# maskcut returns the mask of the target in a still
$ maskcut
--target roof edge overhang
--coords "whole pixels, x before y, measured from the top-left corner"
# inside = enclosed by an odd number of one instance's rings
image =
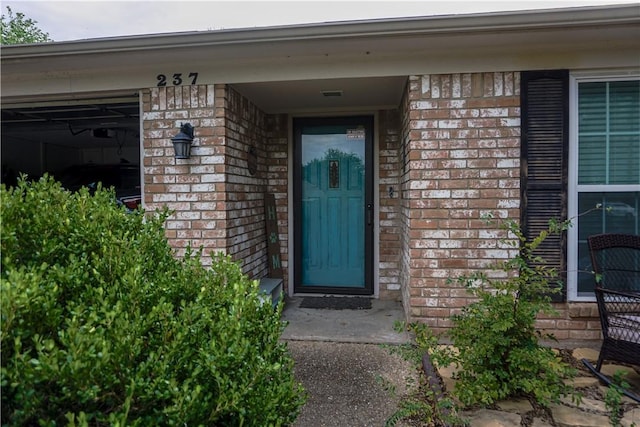
[[[438,35],[505,31],[516,30],[520,31],[614,25],[640,25],[640,5],[616,5],[611,6],[553,9],[508,12],[383,19],[283,26],[250,28],[193,32],[156,34],[23,45],[3,46],[0,53],[2,61],[94,54],[99,53],[149,51],[160,49],[206,46],[227,46],[329,39],[342,39],[376,37],[390,37],[406,35]]]

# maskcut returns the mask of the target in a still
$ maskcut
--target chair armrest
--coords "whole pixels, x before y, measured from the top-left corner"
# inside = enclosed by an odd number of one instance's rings
[[[599,287],[594,288],[597,296],[600,292],[603,296],[604,295],[618,296],[623,298],[627,298],[631,301],[628,302],[634,302],[632,301],[640,302],[640,292],[636,291],[624,290],[617,290]]]

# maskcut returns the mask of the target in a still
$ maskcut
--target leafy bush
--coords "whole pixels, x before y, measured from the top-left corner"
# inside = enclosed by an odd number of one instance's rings
[[[92,196],[86,190],[71,194],[47,176],[34,184],[22,181],[13,189],[0,188],[2,211],[1,239],[2,259],[1,288],[1,395],[2,425],[165,425],[274,426],[291,424],[304,401],[304,393],[293,377],[293,362],[280,338],[283,326],[279,310],[260,302],[256,283],[247,279],[236,264],[220,255],[209,270],[201,266],[198,253],[188,253],[184,260],[176,260],[165,238],[163,225],[167,212],[153,216],[140,212],[128,213],[114,204],[114,193],[100,189]]]
[[[434,357],[442,366],[454,362],[460,368],[456,375],[457,379],[455,394],[464,405],[478,404],[489,405],[499,400],[518,395],[529,395],[545,406],[573,390],[563,381],[575,374],[573,370],[567,365],[549,348],[543,346],[538,342],[542,337],[535,327],[536,318],[539,313],[553,313],[549,294],[560,290],[549,285],[558,277],[558,273],[533,253],[550,233],[563,232],[569,224],[551,221],[548,229],[529,242],[514,221],[508,221],[502,225],[509,232],[511,239],[503,242],[518,250],[518,256],[498,264],[496,268],[506,273],[507,278],[492,279],[482,272],[476,272],[459,278],[455,281],[465,287],[468,292],[475,297],[475,302],[463,308],[460,314],[452,316],[453,326],[449,332],[450,339],[457,351],[436,350]]]

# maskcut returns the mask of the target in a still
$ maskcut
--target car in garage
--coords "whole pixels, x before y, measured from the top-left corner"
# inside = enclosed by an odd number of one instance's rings
[[[129,163],[107,164],[99,164],[87,163],[89,164],[74,165],[67,168],[58,174],[54,175],[57,180],[61,182],[62,186],[67,189],[72,191],[76,191],[83,187],[87,187],[91,191],[96,191],[99,182],[103,188],[109,188],[113,187],[115,191],[117,202],[125,207],[129,210],[135,210],[142,205],[140,169],[138,165]]]

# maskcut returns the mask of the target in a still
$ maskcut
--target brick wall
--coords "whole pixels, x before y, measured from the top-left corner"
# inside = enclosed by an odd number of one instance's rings
[[[471,270],[485,269],[491,261],[506,259],[515,254],[500,242],[504,232],[482,220],[483,216],[490,213],[499,218],[519,218],[520,138],[519,73],[477,73],[464,74],[410,76],[406,104],[408,111],[403,156],[405,163],[402,190],[404,262],[407,305],[411,317],[423,319],[436,330],[449,327],[449,316],[470,302],[465,290],[447,281]],[[486,271],[494,276],[499,273]]]
[[[410,76],[400,110],[387,110],[378,112],[379,230],[379,293],[381,298],[402,299],[409,319],[425,321],[437,331],[449,327],[449,316],[470,302],[465,290],[447,281],[473,270],[486,269],[490,263],[513,256],[513,250],[500,242],[506,235],[496,226],[489,226],[481,217],[489,212],[500,218],[520,218],[520,168],[519,73],[492,73]],[[289,120],[287,115],[266,115],[248,100],[226,85],[203,86],[152,88],[143,93],[143,160],[146,208],[151,211],[165,206],[175,212],[167,221],[167,236],[180,257],[188,245],[204,248],[204,264],[210,263],[209,252],[225,252],[241,262],[244,271],[254,278],[267,275],[263,195],[265,191],[275,194],[285,281],[288,273]],[[592,303],[555,304],[559,314],[539,316],[538,326],[560,339],[599,339],[600,333],[596,306]],[[190,122],[196,129],[191,159],[175,160],[171,140],[183,122]],[[252,145],[256,150],[258,166],[254,176],[247,169],[247,153]],[[499,277],[503,273],[486,270],[488,274]]]
[[[410,129],[410,94],[411,80],[409,80],[405,89],[400,106],[401,129],[400,144],[398,155],[399,173],[400,171],[399,183],[401,191],[400,193],[399,226],[400,245],[399,276],[401,288],[402,301],[404,309],[405,317],[409,320],[417,320],[420,316],[420,307],[412,308],[411,303],[411,291],[412,287],[410,249],[411,242],[410,233],[410,202],[405,193],[405,189],[409,187],[408,160],[408,153],[410,145],[409,139],[411,134]]]
[[[596,302],[592,303],[560,303],[554,304],[554,308],[558,314],[539,315],[536,326],[543,332],[547,333],[551,333],[559,340],[597,340],[601,339],[601,331]]]
[[[143,162],[145,186],[145,204],[148,211],[154,211],[165,206],[174,212],[166,224],[168,241],[176,250],[177,256],[183,256],[187,245],[204,250],[203,264],[210,265],[210,252],[222,252],[231,255],[234,260],[241,261],[243,271],[253,277],[263,277],[266,273],[266,248],[263,197],[267,174],[265,158],[265,116],[258,108],[227,85],[203,85],[201,86],[152,88],[143,94]],[[190,122],[196,130],[190,159],[175,159],[171,139],[177,133],[182,122]],[[249,173],[247,165],[248,151],[251,146],[255,146],[259,168],[254,176]]]
[[[147,210],[152,212],[165,206],[174,212],[166,223],[166,235],[179,256],[183,256],[186,246],[191,245],[196,248],[203,246],[206,256],[211,252],[226,252],[227,246],[225,227],[226,223],[225,194],[224,138],[219,131],[224,120],[224,107],[217,104],[216,89],[213,85],[177,87],[158,87],[143,91],[143,145],[144,201]],[[175,159],[171,138],[177,134],[182,122],[190,122],[196,129],[191,159]],[[209,264],[210,258],[205,256],[202,263]]]
[[[464,289],[446,282],[450,279],[472,271],[483,270],[493,277],[502,277],[504,272],[485,270],[489,264],[515,256],[515,252],[500,241],[508,236],[495,226],[488,226],[482,217],[489,212],[499,219],[520,218],[520,111],[519,72],[411,76],[403,102],[402,145],[400,152],[402,196],[400,213],[402,250],[400,267],[404,306],[409,318],[425,322],[438,332],[450,326],[449,316],[471,302]],[[545,332],[551,332],[559,339],[600,339],[600,330],[595,303],[555,303],[556,315],[539,315],[537,326]]]
[[[396,110],[386,110],[378,112],[378,129],[379,151],[378,157],[379,173],[378,193],[379,197],[379,286],[379,298],[401,300],[400,266],[401,254],[400,227],[400,169],[399,155],[400,145],[400,112]]]
[[[227,85],[180,88],[151,88],[144,96],[144,143],[145,205],[150,212],[165,206],[175,212],[167,222],[167,235],[178,256],[183,256],[187,245],[204,248],[203,264],[211,263],[210,251],[227,253],[242,263],[243,271],[253,277],[261,277],[267,274],[263,195],[265,191],[274,194],[276,199],[283,271],[286,281],[289,265],[288,246],[289,230],[288,217],[289,119],[287,115],[266,115],[248,100]],[[398,268],[400,246],[398,212],[400,191],[398,183],[399,111],[392,110],[379,112],[378,138],[380,146],[379,159],[380,240],[379,289],[381,298],[398,299],[400,286]],[[170,139],[177,133],[182,122],[190,122],[196,129],[191,159],[176,160]],[[259,168],[254,176],[247,169],[247,154],[251,146],[256,148]]]
[[[228,252],[234,260],[242,261],[242,270],[251,277],[260,278],[267,274],[266,238],[264,212],[264,196],[267,174],[265,144],[266,138],[264,113],[248,100],[227,85],[220,93],[218,99],[224,101],[225,119],[224,126],[226,185],[226,203]],[[254,147],[258,160],[256,173],[252,176],[247,165],[250,147]]]
[[[284,285],[286,290],[288,283],[289,261],[288,246],[289,234],[288,214],[289,212],[288,201],[289,137],[289,120],[286,114],[278,115],[267,115],[266,120],[267,135],[266,140],[267,186],[267,192],[274,194],[276,205],[282,269],[283,269]]]

